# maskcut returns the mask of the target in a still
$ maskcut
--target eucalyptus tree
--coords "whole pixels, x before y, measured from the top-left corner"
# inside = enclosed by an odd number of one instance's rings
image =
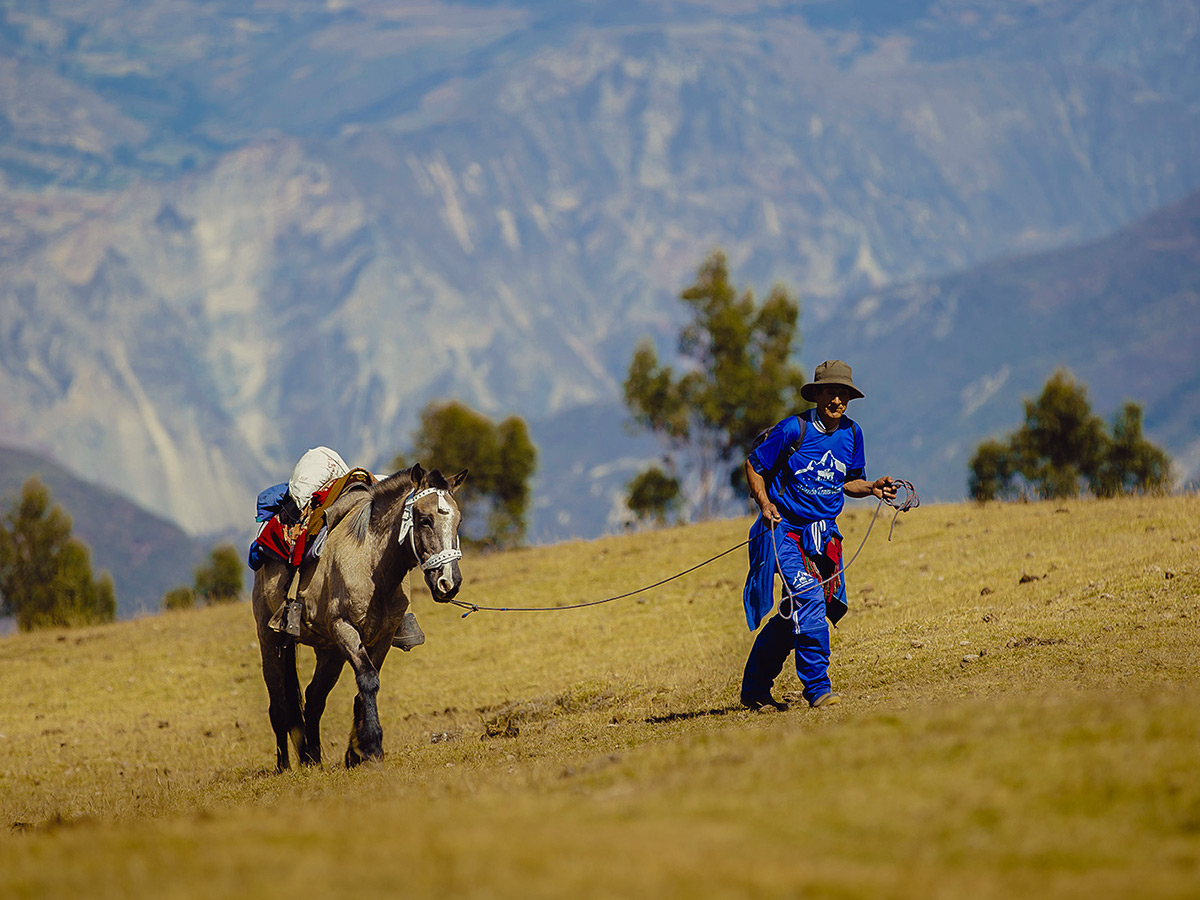
[[[677,346],[679,368],[661,364],[653,341],[643,340],[636,349],[624,385],[624,399],[635,423],[659,436],[670,464],[685,476],[692,476],[695,491],[693,505],[699,519],[711,518],[725,505],[731,487],[741,485],[743,461],[758,434],[788,414],[808,407],[799,395],[805,377],[794,361],[799,348],[800,301],[781,285],[774,286],[764,303],[758,304],[751,289],[740,291],[730,281],[727,259],[722,251],[714,251],[699,267],[695,282],[682,291],[679,298],[690,310],[690,319],[679,334]]]

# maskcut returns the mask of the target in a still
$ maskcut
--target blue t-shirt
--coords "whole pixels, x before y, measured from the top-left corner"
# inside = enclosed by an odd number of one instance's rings
[[[824,520],[833,520],[841,512],[844,502],[843,485],[848,481],[865,477],[865,460],[861,428],[850,418],[843,416],[837,429],[829,435],[823,431],[814,409],[801,414],[806,421],[804,440],[783,468],[773,486],[768,484],[768,495],[788,522],[798,525]],[[789,416],[772,428],[764,440],[750,455],[749,460],[755,471],[765,478],[774,466],[779,453],[790,447],[800,432],[797,416]]]

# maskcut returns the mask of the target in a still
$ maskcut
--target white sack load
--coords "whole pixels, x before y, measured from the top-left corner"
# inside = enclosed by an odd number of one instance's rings
[[[349,468],[337,452],[323,446],[308,450],[295,465],[287,490],[301,511],[306,509],[314,493],[348,472]]]

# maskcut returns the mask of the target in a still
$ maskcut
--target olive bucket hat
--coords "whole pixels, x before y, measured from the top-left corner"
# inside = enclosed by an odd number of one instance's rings
[[[840,360],[828,360],[818,365],[815,370],[813,381],[802,386],[801,395],[806,401],[815,402],[814,390],[818,387],[824,385],[836,384],[848,387],[851,393],[850,399],[864,398],[864,394],[855,386],[852,380],[852,370],[848,364]]]

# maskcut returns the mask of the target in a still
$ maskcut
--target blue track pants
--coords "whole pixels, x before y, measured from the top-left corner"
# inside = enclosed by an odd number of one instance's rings
[[[758,633],[746,663],[741,690],[744,696],[755,697],[769,693],[789,654],[794,651],[797,674],[803,685],[803,696],[809,703],[832,690],[828,672],[830,649],[830,637],[826,619],[826,600],[823,586],[805,568],[802,553],[795,539],[782,527],[776,530],[776,545],[783,576],[790,587],[792,600],[788,598],[786,590],[778,613],[768,618]],[[822,578],[830,573],[822,571]]]

